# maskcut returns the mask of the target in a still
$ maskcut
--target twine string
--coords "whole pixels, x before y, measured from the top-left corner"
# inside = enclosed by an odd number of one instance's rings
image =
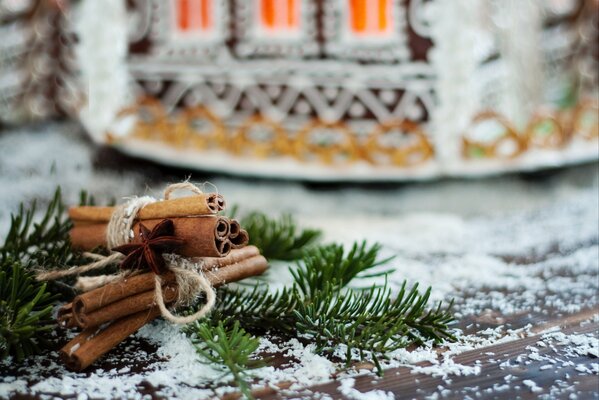
[[[167,256],[167,262],[174,273],[177,284],[178,292],[177,301],[174,307],[183,306],[188,306],[194,303],[200,294],[204,293],[205,297],[205,304],[194,313],[187,316],[180,316],[172,314],[166,307],[164,303],[162,287],[162,278],[158,275],[155,276],[155,301],[165,319],[176,324],[185,324],[193,322],[201,318],[210,312],[214,306],[216,298],[214,289],[208,280],[200,270],[200,265],[177,255],[172,254]]]

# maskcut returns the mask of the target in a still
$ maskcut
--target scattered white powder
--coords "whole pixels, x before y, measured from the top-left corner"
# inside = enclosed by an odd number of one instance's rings
[[[523,384],[529,388],[531,392],[536,393],[542,392],[543,390],[541,387],[537,386],[537,385],[534,381],[530,380],[523,380]]]
[[[455,363],[452,358],[445,358],[440,364],[429,366],[412,366],[412,373],[422,373],[444,378],[450,375],[462,376],[477,375],[481,372],[480,366],[469,366]]]
[[[354,388],[355,383],[355,379],[351,378],[343,379],[337,391],[341,392],[345,396],[350,399],[357,400],[393,400],[396,398],[392,392],[387,392],[380,390],[374,390],[366,392],[361,392]]]

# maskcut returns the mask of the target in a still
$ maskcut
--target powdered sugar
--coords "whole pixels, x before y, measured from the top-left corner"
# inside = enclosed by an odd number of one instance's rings
[[[338,389],[339,393],[340,392],[349,399],[358,400],[394,400],[395,398],[394,394],[390,392],[386,392],[381,390],[374,390],[367,392],[361,392],[354,388],[355,379],[351,378],[343,379]]]

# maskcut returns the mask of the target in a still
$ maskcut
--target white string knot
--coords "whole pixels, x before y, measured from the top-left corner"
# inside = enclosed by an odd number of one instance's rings
[[[186,324],[195,321],[209,313],[214,306],[216,296],[213,287],[202,273],[199,264],[174,254],[165,254],[166,267],[174,273],[178,290],[175,307],[192,305],[202,293],[206,298],[205,304],[193,314],[186,316],[178,316],[173,314],[166,308],[161,277],[155,274],[155,301],[163,317],[170,322],[177,324]],[[106,242],[109,249],[131,242],[135,236],[132,228],[140,210],[148,204],[156,202],[155,198],[148,196],[131,198],[124,204],[115,208],[106,230]],[[84,256],[95,261],[84,265],[76,266],[64,270],[39,272],[36,277],[39,281],[54,280],[69,276],[82,274],[90,271],[97,270],[122,261],[124,255],[118,252],[112,252],[107,256],[95,253],[85,252]],[[121,272],[117,274],[88,277],[79,277],[75,287],[84,291],[90,290],[111,282],[116,282],[131,274],[130,272]],[[174,191],[187,190],[197,194],[203,194],[202,190],[192,183],[186,181],[179,183],[171,184],[166,187],[163,195],[165,200],[169,199]]]
[[[163,317],[169,321],[176,324],[185,324],[193,322],[201,318],[210,312],[214,306],[216,295],[212,286],[206,277],[202,273],[200,263],[195,263],[188,259],[174,254],[170,254],[164,256],[170,269],[175,275],[178,291],[178,298],[175,304],[175,307],[192,305],[203,292],[206,298],[204,305],[193,314],[186,316],[177,316],[172,314],[166,307],[164,303],[162,287],[162,278],[158,275],[155,276],[155,301],[160,310]]]

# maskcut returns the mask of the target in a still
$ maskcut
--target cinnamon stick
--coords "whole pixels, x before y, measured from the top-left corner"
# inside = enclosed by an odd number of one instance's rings
[[[156,307],[121,318],[98,330],[92,328],[85,330],[60,350],[61,356],[68,368],[78,371],[84,370],[99,358],[126,338],[144,325],[161,314]],[[267,263],[263,256],[255,256],[245,261],[212,271],[207,276],[208,280],[215,288],[227,282],[232,282],[263,273],[267,268]]]
[[[73,300],[71,318],[66,324],[79,327],[85,329],[102,324],[109,321],[147,309],[154,305],[155,278],[153,273],[138,275],[138,282],[143,279],[143,284],[138,283],[132,287],[131,291],[127,290],[127,295],[123,296],[123,291],[117,291],[113,288],[107,288],[107,290],[97,289],[89,293],[78,296]],[[236,281],[246,277],[261,274],[267,266],[267,262],[265,258],[259,255],[252,255],[234,263],[222,266],[216,270],[208,270],[204,272],[210,282],[216,282],[218,286],[231,281]],[[165,303],[170,303],[176,300],[177,294],[173,273],[170,273],[163,278],[165,285],[163,292]],[[127,284],[118,285],[112,284],[114,286],[127,287]],[[103,298],[98,301],[98,297]],[[103,301],[104,305],[100,305]]]
[[[77,312],[73,312],[73,317],[77,326],[83,329],[94,327],[119,318],[149,309],[155,305],[155,294],[154,289],[132,295],[89,313]],[[163,287],[163,296],[165,304],[169,304],[173,302],[177,299],[177,290],[176,285],[170,284]]]
[[[236,237],[239,233],[241,229],[241,225],[240,224],[237,220],[233,219],[231,219],[230,222],[230,238],[232,238]]]
[[[214,214],[225,209],[226,204],[223,196],[215,193],[209,193],[205,194],[197,195],[173,199],[158,201],[147,205],[139,211],[137,218],[141,220],[194,216]],[[79,206],[70,208],[68,212],[69,216],[75,224],[88,223],[107,223],[110,219],[116,207]]]
[[[154,274],[150,272],[125,278],[119,281],[108,284],[104,286],[76,296],[70,306],[71,312],[75,314],[87,314],[95,311],[110,304],[126,298],[130,296],[149,291],[154,289]],[[175,281],[174,273],[170,272],[163,275],[162,279],[165,284]]]
[[[155,296],[154,287],[152,289],[142,293],[135,294],[100,308],[90,313],[73,312],[73,315],[77,326],[84,329],[100,325],[107,322],[148,309],[155,305]],[[266,259],[259,255],[236,263],[232,269],[231,265],[220,268],[216,274],[212,271],[207,271],[206,275],[209,281],[214,281],[216,286],[220,286],[224,284],[242,279],[246,277],[257,275],[262,273],[267,263]],[[163,295],[165,304],[169,304],[175,301],[178,295],[176,285],[171,283],[163,288]]]
[[[231,247],[234,249],[240,248],[246,245],[249,241],[249,236],[247,231],[243,230],[240,225],[238,221],[233,218],[230,222],[230,232],[229,239],[231,243]]]
[[[61,358],[68,368],[77,371],[82,371],[111,349],[113,348],[144,325],[159,316],[161,311],[156,307],[117,320],[105,327],[97,328],[90,328],[82,332],[70,342],[60,350]]]
[[[227,255],[231,249],[231,245],[227,238],[230,230],[229,220],[225,217],[215,216],[198,216],[200,217],[171,218],[174,224],[174,235],[186,241],[178,253],[186,257],[221,257]],[[70,232],[71,243],[75,249],[89,251],[101,246],[106,246],[106,235],[107,223],[74,226]],[[139,221],[133,225],[134,236],[132,242],[138,244],[141,240],[139,236]],[[163,219],[149,219],[143,221],[144,226],[151,229]]]
[[[229,240],[231,244],[231,248],[234,249],[238,249],[243,247],[247,245],[249,241],[249,236],[246,230],[241,229],[238,234],[233,237],[229,237]]]
[[[261,255],[257,255],[234,264],[229,265],[215,270],[205,272],[206,277],[214,287],[225,285],[223,284],[234,282],[253,276],[261,275],[268,268],[268,261]]]
[[[85,327],[77,322],[86,319],[81,317],[75,318],[73,314],[89,314],[103,307],[138,294],[154,290],[154,273],[145,273],[127,277],[119,281],[113,282],[79,295],[74,298],[72,303],[68,303],[59,309],[57,318],[60,325],[66,327],[71,327],[76,326]],[[233,250],[225,257],[206,257],[201,259],[202,263],[202,271],[206,271],[222,267],[241,262],[252,257],[259,255],[259,249],[254,246],[249,246],[239,249]],[[173,274],[170,272],[162,276],[164,284],[174,282],[175,279]]]
[[[260,255],[260,251],[256,246],[250,245],[237,249],[233,249],[227,256],[223,257],[205,257],[201,258],[203,265],[202,270],[209,270],[237,263],[257,255]]]
[[[71,328],[77,326],[77,324],[74,318],[72,306],[72,303],[68,303],[63,306],[58,310],[57,317],[57,321],[59,325],[64,328]]]
[[[93,336],[93,335],[101,330],[101,328],[90,328],[80,333],[63,347],[60,351],[62,359],[63,354],[68,357],[72,355],[76,351]]]

